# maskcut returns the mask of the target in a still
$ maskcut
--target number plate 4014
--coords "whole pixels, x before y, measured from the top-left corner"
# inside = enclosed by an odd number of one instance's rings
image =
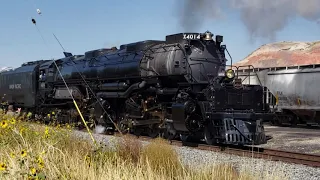
[[[190,40],[200,40],[201,37],[200,34],[183,34],[183,39]]]

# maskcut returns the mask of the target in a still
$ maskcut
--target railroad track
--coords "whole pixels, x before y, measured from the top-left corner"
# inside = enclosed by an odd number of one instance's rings
[[[320,156],[318,155],[307,154],[294,152],[278,150],[272,149],[258,148],[246,146],[243,148],[228,147],[214,146],[199,144],[197,147],[197,149],[213,151],[217,152],[221,152],[234,155],[250,157],[254,158],[258,158],[275,161],[280,161],[290,163],[301,164],[313,167],[320,167]],[[180,142],[173,142],[178,145],[182,143]]]
[[[320,130],[320,125],[312,125],[302,124],[298,124],[294,125],[286,123],[280,124],[273,124],[270,122],[265,122],[264,125],[266,125],[278,127],[285,127],[294,128],[309,129],[315,129]]]
[[[243,147],[235,146],[224,146],[210,145],[198,143],[188,142],[184,142],[176,140],[173,140],[169,142],[171,145],[183,147],[184,146],[197,149],[224,153],[234,155],[242,156],[247,157],[264,159],[274,161],[279,161],[289,163],[300,164],[312,167],[320,167],[320,155],[317,155],[301,153],[271,149],[261,148],[249,146],[241,146]],[[139,139],[146,141],[150,141],[153,139],[145,136],[140,136]],[[131,136],[138,137],[133,135]]]
[[[312,167],[320,167],[320,155],[307,154],[280,150],[263,148],[256,147],[250,146],[226,146],[210,145],[198,143],[190,142],[184,142],[176,140],[171,140],[169,144],[176,146],[184,146],[197,149],[224,153],[234,155],[256,158],[264,159],[274,161],[280,161],[288,163],[300,164]],[[132,134],[127,134],[133,137],[137,138],[143,141],[147,141],[149,142],[154,139],[146,136],[140,136],[138,137]],[[121,137],[120,133],[114,133],[114,135],[106,134],[99,134],[101,135],[105,135]],[[87,130],[81,128],[80,131],[87,133]]]

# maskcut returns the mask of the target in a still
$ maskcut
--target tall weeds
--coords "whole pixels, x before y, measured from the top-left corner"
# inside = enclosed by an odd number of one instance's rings
[[[22,118],[13,118],[0,114],[0,179],[75,179],[79,180],[84,179],[91,179],[95,180],[102,179],[185,179],[255,179],[253,175],[245,172],[239,172],[230,164],[211,166],[201,169],[197,167],[189,167],[183,166],[176,151],[165,141],[160,139],[156,139],[148,145],[143,146],[140,141],[134,138],[124,137],[115,144],[115,148],[110,148],[111,142],[94,146],[91,142],[74,135],[71,125],[44,126],[27,122]]]

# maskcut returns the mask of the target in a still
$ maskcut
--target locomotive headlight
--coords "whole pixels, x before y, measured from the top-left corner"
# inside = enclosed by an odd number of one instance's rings
[[[230,79],[233,79],[235,76],[235,74],[233,70],[232,69],[228,69],[225,74],[226,77]]]

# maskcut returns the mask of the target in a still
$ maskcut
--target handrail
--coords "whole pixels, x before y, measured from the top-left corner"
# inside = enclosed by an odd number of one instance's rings
[[[255,69],[254,66],[250,65],[245,65],[243,66],[232,66],[232,69],[237,69],[235,70],[236,72],[236,78],[240,77],[239,76],[239,68],[247,67],[249,71],[248,70],[248,75],[246,75],[248,76],[242,75],[246,77],[242,80],[243,83],[245,79],[249,77],[249,84],[250,86],[250,81],[251,71],[249,70],[253,69],[253,70]],[[259,82],[259,85],[263,86],[262,85],[261,81],[260,79],[256,72],[257,71],[252,71],[252,73],[254,73],[257,78]]]

